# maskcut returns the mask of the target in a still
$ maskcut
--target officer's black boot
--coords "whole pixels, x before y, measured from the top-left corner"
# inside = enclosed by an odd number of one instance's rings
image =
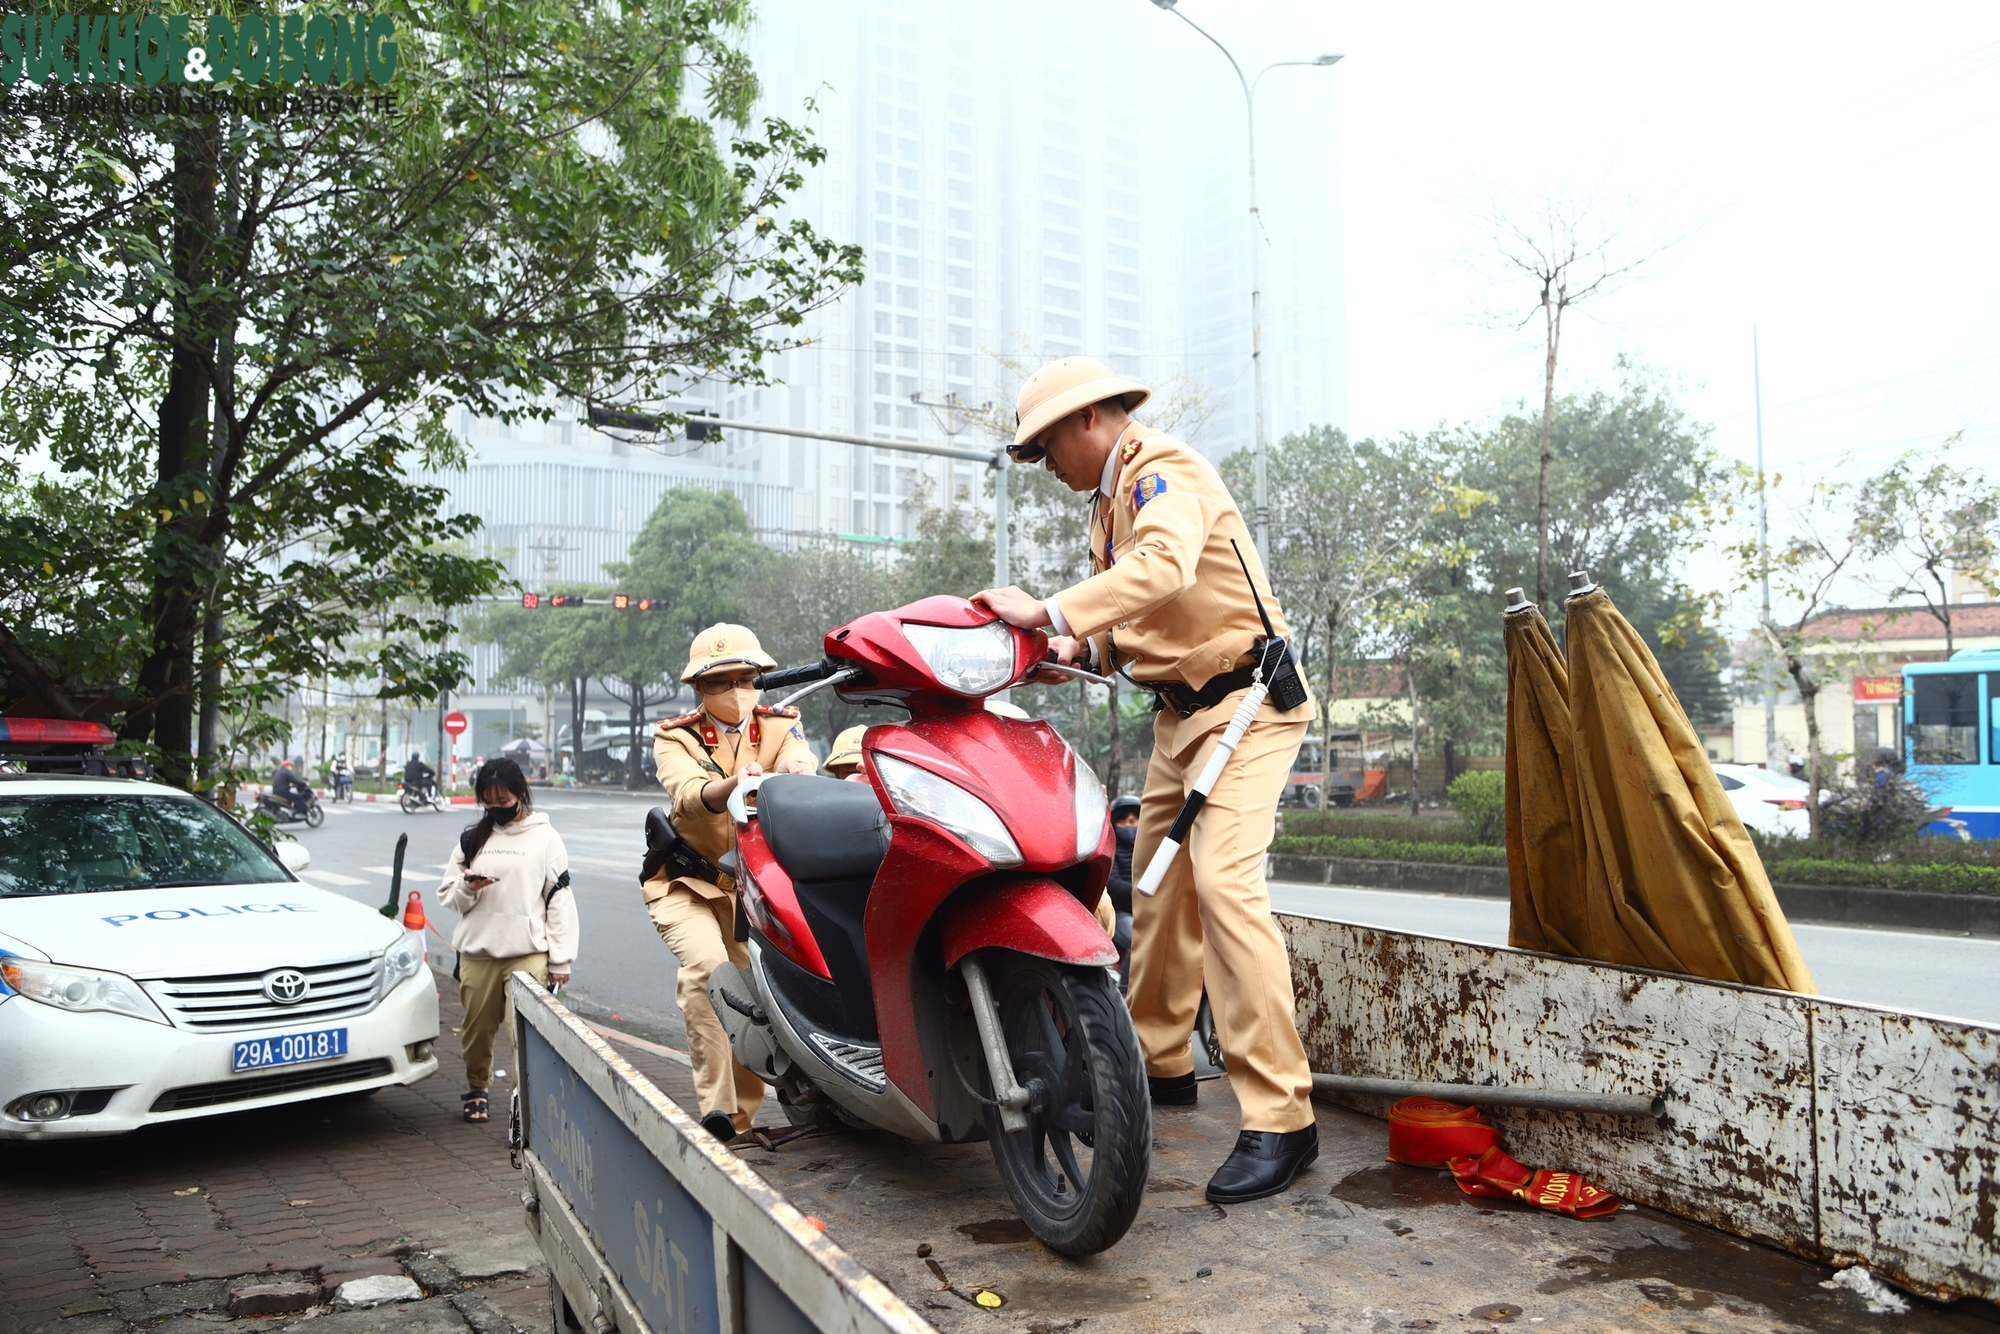
[[[1151,1102],[1157,1106],[1194,1106],[1197,1101],[1197,1081],[1195,1073],[1191,1071],[1184,1075],[1167,1077],[1148,1076],[1148,1080]]]
[[[1280,1193],[1290,1185],[1297,1173],[1317,1158],[1319,1146],[1316,1124],[1294,1132],[1241,1131],[1234,1151],[1208,1183],[1205,1194],[1212,1203],[1233,1204],[1256,1200]]]
[[[734,1139],[738,1134],[732,1116],[718,1110],[704,1115],[701,1122],[703,1128],[725,1144]]]

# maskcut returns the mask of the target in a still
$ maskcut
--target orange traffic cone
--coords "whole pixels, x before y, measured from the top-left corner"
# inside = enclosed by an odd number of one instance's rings
[[[403,917],[403,925],[410,930],[422,931],[427,924],[419,891],[412,890],[409,894]]]

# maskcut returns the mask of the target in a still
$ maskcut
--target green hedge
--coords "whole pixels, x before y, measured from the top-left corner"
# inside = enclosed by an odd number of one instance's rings
[[[1288,835],[1274,839],[1271,849],[1273,853],[1434,864],[1484,866],[1506,866],[1505,848],[1458,843],[1418,842],[1374,838]]]
[[[1765,868],[1773,881],[1810,885],[1851,886],[1955,894],[2000,894],[2000,868],[1962,863],[1877,864],[1833,859],[1801,858],[1768,861]]]
[[[1347,839],[1379,840],[1401,843],[1478,844],[1481,840],[1459,819],[1422,818],[1390,814],[1286,811],[1283,820],[1284,835],[1294,837],[1329,837]]]

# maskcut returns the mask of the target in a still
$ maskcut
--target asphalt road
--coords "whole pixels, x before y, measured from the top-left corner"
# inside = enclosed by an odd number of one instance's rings
[[[673,995],[676,966],[644,911],[635,878],[643,849],[642,817],[664,794],[537,792],[538,808],[551,816],[569,851],[582,928],[581,957],[567,996],[579,1011],[605,1024],[679,1049],[686,1045]],[[1822,992],[1827,996],[1989,1023],[2000,1023],[2000,941],[1847,927],[1797,925],[1794,931]],[[458,832],[476,816],[471,808],[406,816],[390,803],[327,806],[329,818],[319,831],[288,826],[313,853],[307,880],[376,906],[385,901],[396,836],[409,833],[404,887],[422,890],[428,916],[447,941],[456,919],[437,902],[436,887]],[[1505,943],[1508,907],[1498,900],[1279,883],[1272,885],[1273,906],[1287,912],[1487,943]],[[432,939],[433,958],[451,957],[441,941]]]

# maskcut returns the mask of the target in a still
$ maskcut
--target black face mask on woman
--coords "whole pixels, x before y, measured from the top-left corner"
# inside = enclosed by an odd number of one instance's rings
[[[509,823],[520,813],[520,808],[517,804],[503,807],[489,807],[486,812],[486,818],[492,825],[501,825]]]

